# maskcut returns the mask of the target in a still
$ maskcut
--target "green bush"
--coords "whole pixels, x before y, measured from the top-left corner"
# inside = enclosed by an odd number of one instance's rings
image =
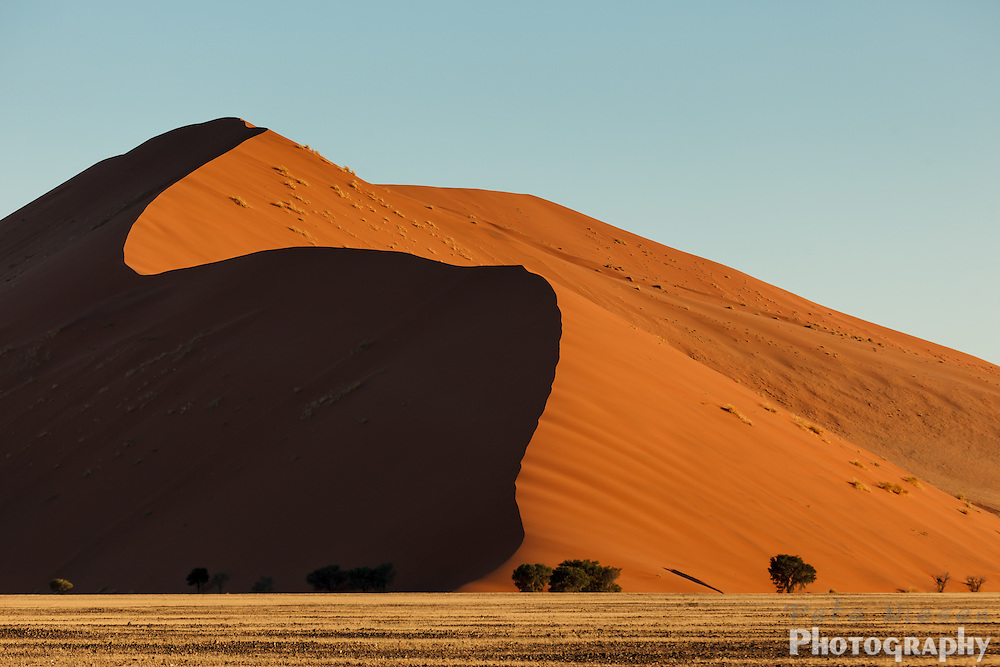
[[[615,583],[621,572],[620,568],[600,565],[599,561],[583,560],[564,560],[552,573],[549,591],[554,592],[621,592],[621,586]]]
[[[512,574],[512,578],[518,589],[522,592],[542,592],[549,583],[553,572],[552,568],[544,564],[529,564],[525,563],[516,568]]]
[[[53,593],[60,594],[65,594],[74,588],[73,584],[65,579],[57,578],[49,581],[49,586]]]

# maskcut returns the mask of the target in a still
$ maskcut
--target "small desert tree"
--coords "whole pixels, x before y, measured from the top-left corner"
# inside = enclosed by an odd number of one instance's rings
[[[981,586],[985,583],[986,579],[985,577],[977,576],[968,576],[964,582],[971,592],[975,593],[980,592]]]
[[[60,594],[64,594],[73,589],[73,584],[65,579],[57,578],[49,581],[49,586],[53,593]]]
[[[351,590],[359,590],[365,593],[372,591],[386,592],[387,588],[395,578],[395,571],[392,563],[384,563],[375,568],[365,566],[352,569],[347,572],[348,584]]]
[[[950,574],[946,571],[944,574],[936,575],[933,577],[935,581],[936,587],[937,592],[943,593],[950,578]]]
[[[798,556],[793,556],[785,554],[781,554],[770,559],[769,575],[776,588],[778,593],[791,593],[815,581],[816,577],[816,571],[814,567],[806,563]]]
[[[220,594],[223,592],[223,588],[225,584],[229,579],[229,575],[225,573],[220,572],[213,575],[211,579],[211,585],[217,587],[218,591]]]
[[[528,564],[526,563],[521,565],[513,571],[512,578],[518,589],[522,592],[542,592],[549,583],[553,573],[553,569],[545,564]]]
[[[306,576],[306,581],[317,591],[333,592],[340,588],[348,579],[348,574],[340,570],[339,565],[329,565],[315,570]]]
[[[209,574],[207,568],[193,568],[187,577],[187,584],[190,586],[195,586],[198,593],[201,593],[204,585],[209,582]]]

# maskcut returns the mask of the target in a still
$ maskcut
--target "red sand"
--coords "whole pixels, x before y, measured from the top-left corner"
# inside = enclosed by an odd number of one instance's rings
[[[125,262],[140,274],[154,274],[288,246],[324,246],[398,251],[461,266],[522,265],[552,284],[563,320],[560,354],[550,397],[523,459],[515,493],[526,537],[509,561],[464,586],[466,590],[511,590],[510,572],[520,561],[556,563],[565,558],[593,558],[622,567],[625,590],[672,591],[707,590],[666,570],[682,571],[727,592],[768,590],[767,559],[777,553],[798,553],[820,572],[811,590],[859,591],[932,588],[932,575],[949,570],[956,581],[975,573],[999,581],[991,555],[1000,545],[1000,517],[948,495],[960,492],[982,505],[1000,506],[996,444],[1000,435],[1000,369],[975,358],[834,312],[720,265],[668,248],[535,197],[483,191],[371,185],[280,135],[268,131],[250,138],[171,186],[143,212],[124,245]],[[291,479],[272,479],[274,493],[301,488]],[[879,482],[897,483],[909,491],[902,497],[876,487]],[[463,502],[441,490],[442,505]],[[920,488],[902,479],[913,473],[922,479]],[[871,488],[866,492],[849,484],[855,479]]]

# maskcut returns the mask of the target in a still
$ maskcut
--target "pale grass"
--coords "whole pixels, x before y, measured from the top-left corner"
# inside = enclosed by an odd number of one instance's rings
[[[819,436],[823,435],[824,431],[821,427],[806,421],[797,416],[793,415],[792,419],[795,424],[804,430],[809,431]]]
[[[896,495],[907,495],[909,491],[896,483],[886,481],[882,481],[875,485],[879,488],[887,491]]]
[[[753,426],[753,422],[746,416],[735,407],[731,404],[727,404],[719,407],[723,410],[732,414],[738,418],[744,423],[750,426]]]
[[[869,492],[871,491],[869,486],[855,478],[848,483],[855,488],[862,491]]]
[[[893,659],[885,655],[837,660],[829,655],[788,657],[788,628],[809,626],[809,616],[792,621],[788,604],[808,605],[811,613],[838,608],[845,618],[832,625],[824,620],[823,629],[846,636],[954,636],[958,610],[970,610],[972,620],[963,622],[967,635],[990,636],[1000,615],[1000,597],[982,593],[920,593],[779,595],[775,594],[650,594],[392,593],[374,594],[33,595],[0,597],[0,667],[19,665],[149,665],[207,667],[226,665],[288,666],[473,665],[520,667],[551,667],[555,665],[679,665],[704,664],[759,665],[793,664],[804,667],[828,667],[834,664],[894,665]],[[912,609],[911,620],[886,620],[887,607]],[[921,609],[932,610],[932,620],[915,620]],[[926,657],[906,660],[915,664],[939,664]],[[858,611],[862,621],[847,621],[845,615]],[[949,617],[940,621],[938,613],[948,608]],[[899,582],[899,589],[910,590],[909,582]]]
[[[313,236],[309,232],[293,226],[289,226],[288,229],[293,232],[297,234],[301,235],[307,239],[313,240]]]
[[[277,202],[271,202],[271,205],[276,207],[285,209],[289,211],[300,215],[304,215],[305,211],[299,208],[292,203],[288,202],[279,201]]]

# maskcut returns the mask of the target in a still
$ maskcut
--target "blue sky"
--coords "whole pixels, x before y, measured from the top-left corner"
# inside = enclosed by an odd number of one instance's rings
[[[94,163],[177,126],[234,115],[312,146],[371,182],[473,187],[535,194],[681,250],[716,260],[835,309],[1000,363],[1000,2],[851,1],[811,2],[298,2],[8,2],[0,5],[0,124],[0,217],[8,214]]]

